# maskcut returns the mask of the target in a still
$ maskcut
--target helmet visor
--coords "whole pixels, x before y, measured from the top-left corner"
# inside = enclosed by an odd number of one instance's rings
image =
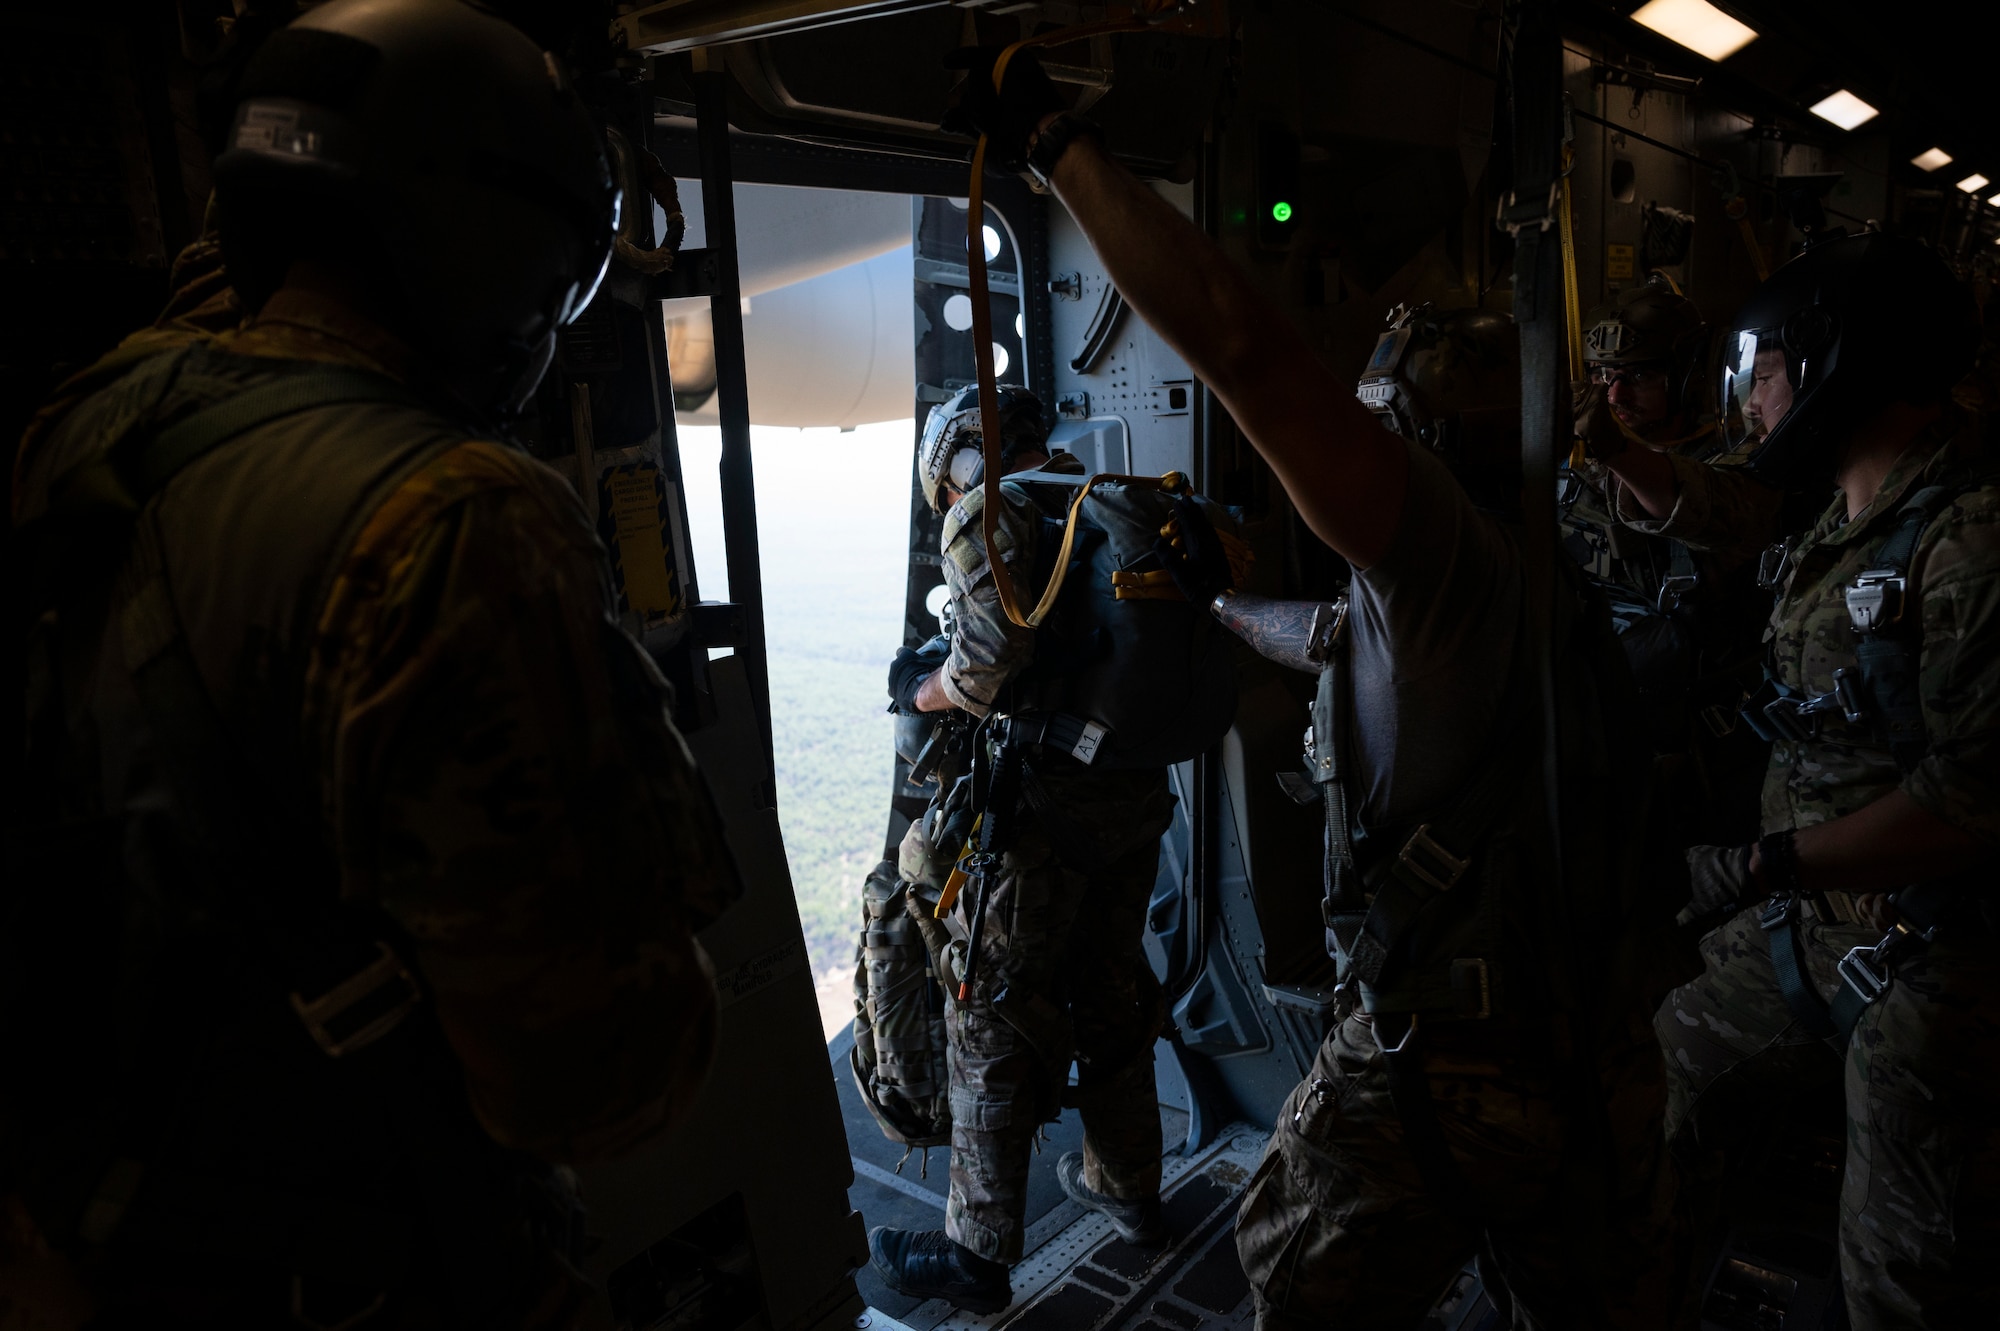
[[[1731,334],[1722,351],[1720,390],[1724,444],[1733,449],[1766,439],[1791,409],[1802,368],[1786,353],[1779,328],[1738,330]]]

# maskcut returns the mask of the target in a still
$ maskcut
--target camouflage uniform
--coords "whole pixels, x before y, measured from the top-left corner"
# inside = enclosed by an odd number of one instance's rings
[[[578,1162],[618,1155],[659,1134],[696,1096],[712,1052],[716,1002],[707,960],[690,930],[718,912],[736,882],[707,796],[668,714],[664,682],[618,625],[605,554],[565,481],[512,447],[465,436],[415,408],[368,402],[306,411],[238,436],[175,477],[141,524],[167,569],[195,568],[172,587],[190,655],[253,780],[299,820],[272,886],[385,913],[424,986],[417,1024],[449,1046],[459,1114],[519,1158]],[[49,503],[52,482],[130,432],[183,416],[232,382],[269,382],[313,362],[359,367],[398,380],[410,373],[409,353],[388,334],[306,294],[283,290],[241,328],[211,243],[182,256],[182,291],[163,318],[74,380],[30,428],[17,461],[15,524],[32,523]],[[271,589],[300,499],[345,450],[344,429],[440,433],[359,525],[332,565]],[[83,677],[82,706],[95,710],[66,742],[113,780],[151,780],[154,770],[97,758],[99,737],[133,729],[100,683],[116,671],[116,653]],[[558,1251],[548,1274],[512,1273],[527,1285],[503,1315],[517,1325],[567,1325],[587,1288]],[[283,1187],[339,1189],[381,1167],[332,1122],[314,1139],[272,1148],[304,1151],[318,1182],[291,1176]],[[309,1134],[237,1100],[220,1101],[228,1116],[189,1126],[181,1143],[228,1158],[231,1133],[254,1142]],[[137,784],[90,793],[107,817],[139,828],[156,793]],[[251,1274],[225,1258],[211,1268],[183,1265],[169,1278],[222,1299]],[[154,892],[187,874],[140,835],[128,870]],[[257,1193],[270,1186],[254,1156],[227,1164],[251,1172],[217,1185]],[[18,1142],[6,1141],[0,1193],[14,1187]],[[288,477],[268,470],[276,446],[299,462]],[[76,689],[76,666],[60,664],[54,687]],[[424,1325],[422,1294],[398,1315]],[[163,1128],[186,1105],[160,1103]]]
[[[1039,746],[1027,749],[1019,832],[990,883],[976,973],[966,1002],[955,1002],[978,885],[968,883],[950,916],[948,1036],[952,1149],[946,1233],[987,1260],[1014,1263],[1022,1256],[1024,1212],[1033,1137],[1063,1106],[1070,1061],[1077,1062],[1078,1084],[1067,1093],[1084,1120],[1084,1183],[1108,1197],[1142,1199],[1158,1196],[1162,1142],[1152,1054],[1164,1014],[1161,990],[1142,949],[1145,912],[1157,875],[1160,839],[1174,806],[1164,771],[1099,771]],[[980,535],[980,492],[974,491],[952,508],[945,527],[944,570],[957,624],[940,684],[954,705],[983,717],[1033,659],[1035,634],[1009,622],[999,601]],[[1040,496],[1025,488],[1010,495],[996,526],[996,546],[1024,585],[1035,564]]]
[[[1472,1217],[1440,1206],[1407,1146],[1382,1054],[1370,1019],[1357,1013],[1338,1023],[1280,1112],[1270,1145],[1238,1211],[1237,1253],[1252,1284],[1259,1331],[1338,1327],[1416,1327],[1470,1253],[1478,1252],[1491,1289],[1510,1297],[1528,1326],[1585,1330],[1667,1326],[1682,1258],[1672,1217],[1674,1182],[1660,1135],[1660,1069],[1656,1045],[1637,1016],[1600,1048],[1586,1096],[1602,1104],[1601,1137],[1577,1121],[1580,1068],[1561,1057],[1562,1042],[1552,1027],[1493,1021],[1425,1029],[1425,1063],[1441,1132],[1479,1209]]]
[[[1987,938],[1942,932],[1934,946],[1901,964],[1886,995],[1866,1010],[1845,1053],[1848,1159],[1840,1203],[1840,1248],[1849,1313],[1856,1327],[1969,1325],[1990,1315],[1996,1280],[1981,1257],[2000,1246],[2000,977]],[[1901,771],[1870,725],[1828,715],[1816,739],[1776,743],[1763,797],[1765,830],[1807,827],[1852,813],[1899,789],[1935,817],[1991,843],[2000,833],[2000,487],[1968,489],[1930,522],[1910,566],[1921,623],[1920,693],[1930,750],[1911,772]],[[1705,939],[1706,974],[1672,994],[1655,1022],[1670,1066],[1669,1132],[1680,1146],[1726,1147],[1775,1092],[1818,1086],[1830,1095],[1841,1061],[1795,1026],[1774,977],[1768,943],[1753,907]],[[1816,694],[1832,687],[1834,669],[1856,661],[1844,594],[1896,527],[1896,510],[1917,488],[1966,474],[1985,454],[1977,425],[1953,412],[1895,462],[1870,506],[1850,522],[1840,497],[1798,545],[1767,638],[1772,672],[1781,683]],[[1746,484],[1726,474],[1677,465],[1681,487],[1675,511],[1653,528],[1698,541],[1725,535],[1744,512]],[[1823,1000],[1839,988],[1834,967],[1849,948],[1880,937],[1857,920],[1845,894],[1828,893],[1829,919],[1810,906],[1802,931],[1807,966]]]

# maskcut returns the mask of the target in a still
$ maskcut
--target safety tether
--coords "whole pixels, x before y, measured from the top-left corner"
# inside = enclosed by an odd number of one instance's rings
[[[1566,322],[1569,377],[1572,383],[1580,382],[1584,376],[1583,347],[1579,285],[1575,245],[1570,176],[1575,156],[1573,149],[1566,144],[1562,149],[1562,170],[1557,182],[1559,230]],[[1569,468],[1581,470],[1587,458],[1584,441],[1575,438],[1569,460]]]
[[[967,258],[983,461],[981,536],[986,550],[993,551],[997,524],[997,484],[1004,475],[996,375],[993,363],[990,300],[983,230],[983,181],[988,140],[982,132],[973,151],[967,207]],[[1062,45],[1093,37],[1155,29],[1180,6],[1179,0],[1130,0],[1131,17],[1078,25],[1019,40],[1003,49],[994,63],[991,76],[995,95],[1000,93],[1010,61],[1021,49]],[[1024,616],[1012,572],[997,558],[991,560],[995,586],[1005,613],[1015,625],[1026,628],[1037,627],[1054,603],[1065,575],[1077,512],[1097,479],[1145,482],[1159,489],[1164,478],[1092,477],[1072,502],[1065,525],[1062,554],[1034,611]]]

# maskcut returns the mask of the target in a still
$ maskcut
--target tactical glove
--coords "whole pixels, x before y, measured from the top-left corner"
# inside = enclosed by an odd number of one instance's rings
[[[1747,844],[1735,847],[1697,846],[1688,848],[1686,855],[1690,876],[1691,902],[1676,916],[1676,923],[1683,925],[1718,920],[1734,913],[1747,900],[1760,895],[1762,890],[1751,875],[1750,862],[1753,846]]]
[[[1572,403],[1575,425],[1575,437],[1584,442],[1586,455],[1594,459],[1608,459],[1624,451],[1630,443],[1613,413],[1602,385],[1585,381],[1572,384]]]
[[[1223,542],[1196,499],[1177,495],[1173,501],[1173,513],[1153,548],[1178,589],[1194,606],[1207,607],[1217,596],[1233,587],[1234,578]]]
[[[1068,107],[1032,50],[1018,50],[1008,62],[1002,88],[996,93],[991,74],[1003,48],[998,45],[960,48],[945,59],[946,67],[968,70],[956,104],[940,124],[944,131],[972,138],[987,137],[987,168],[1005,172],[1026,171],[1028,148],[1043,118]]]
[[[915,700],[923,682],[944,664],[949,655],[949,640],[938,634],[918,649],[900,647],[889,668],[887,686],[892,711],[905,715],[914,715],[920,711]]]

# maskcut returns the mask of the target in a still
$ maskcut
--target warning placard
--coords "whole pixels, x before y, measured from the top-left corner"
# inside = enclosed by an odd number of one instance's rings
[[[679,609],[677,569],[665,533],[668,520],[665,482],[658,469],[642,463],[610,469],[601,476],[601,512],[608,515],[617,584],[630,609],[650,619],[674,615]]]

